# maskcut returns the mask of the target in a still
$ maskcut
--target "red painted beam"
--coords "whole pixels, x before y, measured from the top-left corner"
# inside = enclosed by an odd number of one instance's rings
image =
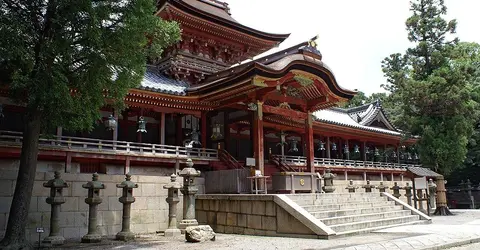
[[[307,114],[299,111],[287,109],[276,107],[265,105],[263,105],[263,109],[264,113],[269,113],[286,116],[289,117],[296,119],[302,119],[302,120],[307,118]]]

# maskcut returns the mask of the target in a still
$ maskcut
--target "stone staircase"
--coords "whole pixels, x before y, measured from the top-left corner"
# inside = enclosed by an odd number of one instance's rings
[[[389,227],[425,223],[425,220],[420,220],[420,216],[415,212],[401,205],[399,205],[378,193],[322,193],[318,194],[298,194],[288,195],[289,198],[324,224],[336,232],[336,236],[364,233],[373,231]]]

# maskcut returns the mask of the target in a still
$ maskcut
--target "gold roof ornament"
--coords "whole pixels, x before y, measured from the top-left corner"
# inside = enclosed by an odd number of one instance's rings
[[[311,38],[308,42],[309,46],[312,47],[317,48],[318,43],[317,42],[318,38],[319,40],[319,35],[314,36],[316,37]]]

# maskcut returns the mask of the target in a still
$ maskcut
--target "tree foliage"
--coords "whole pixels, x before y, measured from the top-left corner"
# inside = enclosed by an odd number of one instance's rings
[[[164,48],[180,39],[180,29],[176,23],[166,22],[153,15],[156,9],[153,0],[79,0],[75,1],[59,0],[33,0],[29,1],[5,0],[0,2],[0,80],[3,86],[8,89],[12,99],[26,108],[25,124],[19,172],[3,245],[9,245],[13,248],[20,247],[25,243],[24,236],[26,221],[36,167],[40,128],[61,126],[72,131],[91,128],[94,121],[99,118],[99,108],[108,103],[121,103],[129,88],[136,87],[144,75],[147,56],[159,56]]]
[[[477,118],[477,104],[475,96],[477,91],[474,81],[474,71],[471,63],[466,63],[459,46],[457,38],[450,38],[455,33],[456,23],[455,19],[448,22],[442,18],[446,13],[446,8],[443,0],[416,0],[411,2],[412,16],[407,19],[406,26],[408,33],[408,38],[415,46],[409,49],[403,54],[394,54],[383,60],[382,67],[388,83],[383,87],[391,92],[392,99],[399,107],[400,114],[397,125],[402,129],[420,137],[417,148],[420,154],[423,164],[445,174],[462,164],[467,151],[466,147],[473,130],[473,125]]]

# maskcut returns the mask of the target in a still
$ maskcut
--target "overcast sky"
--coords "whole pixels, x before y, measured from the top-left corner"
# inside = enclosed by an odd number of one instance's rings
[[[229,4],[233,18],[245,25],[263,31],[273,33],[291,33],[290,37],[278,48],[282,49],[297,44],[319,35],[318,47],[323,55],[323,60],[333,71],[340,85],[349,89],[357,89],[368,94],[382,91],[380,85],[385,82],[381,68],[381,60],[390,54],[399,52],[403,53],[410,45],[406,37],[405,20],[410,16],[408,0],[297,0],[293,1],[279,0],[224,0]],[[448,11],[447,19],[456,18],[458,22],[457,35],[463,41],[480,42],[480,0],[445,0]]]

